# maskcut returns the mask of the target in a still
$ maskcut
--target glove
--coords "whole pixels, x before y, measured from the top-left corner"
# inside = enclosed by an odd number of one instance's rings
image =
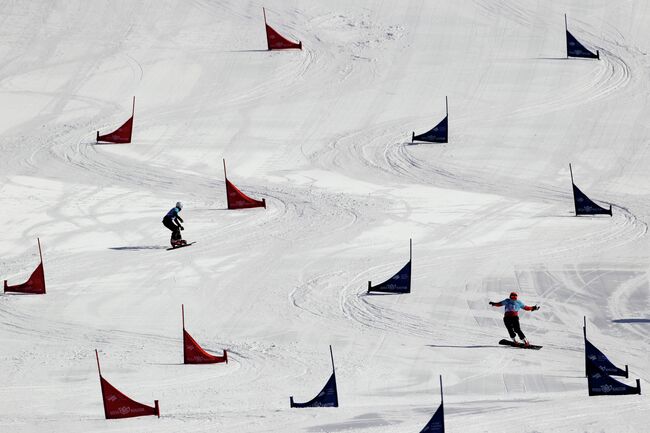
[[[532,307],[532,311],[535,311],[540,309],[540,306],[536,305]]]
[[[490,300],[489,305],[494,306],[495,304],[495,303],[491,301]]]
[[[184,229],[184,227],[179,225],[180,230],[183,231]]]

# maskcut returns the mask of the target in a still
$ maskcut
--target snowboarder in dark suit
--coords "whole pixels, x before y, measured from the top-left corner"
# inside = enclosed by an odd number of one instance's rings
[[[165,227],[172,231],[171,238],[171,244],[173,248],[186,244],[186,241],[182,239],[181,232],[185,228],[180,224],[184,222],[179,213],[183,207],[182,203],[179,201],[164,217],[162,221]]]

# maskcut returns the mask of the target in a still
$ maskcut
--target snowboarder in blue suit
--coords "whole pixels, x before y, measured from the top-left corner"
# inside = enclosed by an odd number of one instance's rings
[[[176,247],[187,244],[187,241],[183,240],[180,232],[185,228],[180,224],[184,222],[179,213],[183,207],[182,203],[179,201],[164,217],[162,221],[165,227],[172,231],[171,238],[171,246],[175,248]]]
[[[498,307],[505,306],[504,323],[514,344],[519,344],[516,339],[516,336],[519,336],[523,344],[527,346],[530,345],[520,327],[518,312],[522,309],[526,311],[534,311],[539,310],[540,306],[526,306],[523,302],[518,300],[518,294],[515,292],[511,292],[509,297],[499,302],[488,302],[492,306]]]

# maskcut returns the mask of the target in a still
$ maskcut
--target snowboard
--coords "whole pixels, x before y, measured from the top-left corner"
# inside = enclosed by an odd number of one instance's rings
[[[531,344],[527,346],[523,343],[519,343],[517,344],[510,340],[503,339],[499,341],[499,344],[504,345],[520,348],[538,350],[542,348],[544,346],[533,345]]]
[[[186,247],[187,247],[196,243],[195,240],[194,242],[190,242],[186,244],[174,247],[168,248],[167,247],[167,251],[181,248]]]

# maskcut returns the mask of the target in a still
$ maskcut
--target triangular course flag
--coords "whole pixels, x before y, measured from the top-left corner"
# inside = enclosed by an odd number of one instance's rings
[[[241,209],[261,207],[266,208],[265,198],[260,201],[247,196],[228,180],[226,170],[226,163],[224,158],[223,162],[224,168],[224,175],[226,187],[228,209]]]
[[[567,23],[567,17],[565,13],[565,23],[566,43],[567,57],[586,58],[599,59],[599,50],[596,50],[595,54],[582,45],[568,30]]]
[[[367,293],[375,292],[394,293],[410,293],[411,289],[412,252],[412,238],[409,241],[409,260],[404,267],[389,279],[375,286],[372,286],[371,281],[368,281],[368,286]]]
[[[295,403],[292,395],[290,398],[290,407],[293,408],[322,407],[338,407],[338,398],[334,364],[333,357],[332,348],[330,344],[330,351],[332,366],[332,373],[329,379],[323,388],[316,397],[309,401],[304,403]]]
[[[636,385],[635,387],[627,385],[618,381],[599,369],[590,359],[587,359],[588,396],[609,395],[624,395],[641,394],[640,380],[636,378]]]
[[[440,405],[432,417],[429,421],[419,433],[445,433],[444,422],[443,394],[442,385],[442,378],[440,375],[440,392],[441,400]]]
[[[113,386],[106,380],[102,376],[97,350],[95,350],[102,394],[104,410],[106,419],[115,419],[155,415],[160,417],[158,400],[154,400],[154,407],[149,406],[136,402],[125,395]]]
[[[132,112],[132,116],[122,125],[114,131],[110,133],[101,136],[98,130],[97,135],[96,141],[98,142],[106,142],[120,144],[131,143],[132,138],[132,134],[134,114],[135,100],[135,96],[133,97]]]
[[[600,206],[593,201],[576,186],[573,179],[572,168],[570,163],[569,165],[572,184],[575,212],[576,216],[583,215],[596,215],[603,214],[612,216],[612,207],[610,203],[608,210]]]
[[[584,317],[584,322],[583,331],[585,347],[585,373],[588,377],[589,369],[589,361],[598,370],[610,376],[619,376],[627,378],[629,377],[629,372],[628,365],[625,365],[625,370],[618,368],[597,348],[587,340],[586,333],[586,317]]]
[[[37,238],[39,252],[40,262],[27,281],[21,284],[9,286],[7,280],[4,280],[4,293],[8,292],[30,294],[46,294],[46,289],[44,273],[44,269],[40,238]]]
[[[228,363],[227,351],[225,349],[222,356],[216,356],[208,353],[201,347],[185,329],[184,312],[184,305],[182,305],[183,342],[183,348],[184,364],[202,364],[221,363],[225,362]]]
[[[267,41],[268,50],[296,49],[302,49],[302,42],[300,41],[297,43],[291,41],[287,39],[281,35],[275,30],[267,24],[265,9],[263,7],[263,11],[265,26]]]
[[[422,134],[416,136],[413,131],[412,136],[412,143],[415,141],[419,141],[439,143],[448,143],[448,101],[446,96],[445,100],[446,104],[446,114],[443,120],[441,121],[435,126],[430,130]]]

